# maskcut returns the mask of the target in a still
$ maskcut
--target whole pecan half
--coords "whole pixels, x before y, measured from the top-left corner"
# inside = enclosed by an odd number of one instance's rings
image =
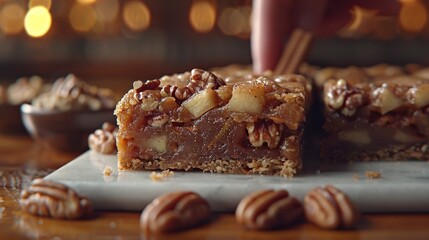
[[[311,222],[322,228],[328,229],[345,228],[351,228],[357,221],[359,215],[355,207],[348,197],[342,192],[333,186],[328,184],[325,188],[318,187],[310,191],[304,198],[304,206],[306,218]]]
[[[93,133],[89,135],[88,140],[88,144],[90,149],[92,149],[97,152],[105,154],[112,154],[116,152],[116,143],[115,132],[116,130],[115,125],[111,124],[112,123],[105,122],[102,127],[102,129],[98,129]]]
[[[300,202],[296,198],[289,196],[289,193],[285,190],[261,190],[252,193],[243,198],[240,202],[235,213],[237,221],[248,229],[257,230],[265,230],[289,226],[301,220],[303,216],[303,208]]]
[[[144,210],[141,215],[140,224],[146,234],[150,233],[173,232],[192,227],[202,223],[210,218],[211,210],[207,201],[199,195],[193,192],[172,192],[163,195],[153,200]]]
[[[337,80],[339,81],[332,80],[328,81],[324,86],[325,90],[324,99],[325,103],[331,108],[335,110],[341,111],[342,114],[346,116],[350,116],[354,115],[358,108],[363,105],[364,101],[364,95],[363,91],[357,88],[352,86],[342,79]]]
[[[19,201],[21,208],[25,211],[31,214],[46,217],[66,219],[76,219],[89,216],[93,211],[91,203],[89,199],[79,196],[75,191],[64,185],[56,182],[45,180],[40,178],[34,180],[29,188],[21,192],[21,197]]]
[[[284,126],[283,124],[277,124],[271,121],[261,121],[256,123],[247,123],[246,127],[249,141],[253,147],[261,147],[265,142],[267,145],[271,150],[277,147],[283,134]]]

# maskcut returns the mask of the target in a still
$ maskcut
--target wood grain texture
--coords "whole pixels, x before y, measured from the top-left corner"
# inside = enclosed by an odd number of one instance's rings
[[[246,230],[237,223],[233,213],[215,214],[207,224],[194,229],[172,234],[149,236],[149,239],[283,239],[419,239],[428,239],[429,233],[429,213],[415,214],[372,214],[363,216],[363,220],[356,229],[348,230],[322,230],[308,223],[296,225],[286,230],[256,232]],[[0,182],[0,239],[138,239],[147,239],[141,231],[139,226],[140,212],[123,212],[101,211],[96,212],[93,218],[75,221],[44,218],[29,215],[21,211],[17,202],[20,191],[19,187],[9,187]],[[50,158],[46,161],[46,154],[34,154],[29,157],[29,153],[24,154],[20,151],[7,151],[9,159],[15,159],[17,164],[21,164],[29,160],[33,161],[43,159],[43,167],[49,162],[53,165],[60,164],[54,160],[58,159],[62,162],[66,160],[72,160],[75,156],[66,154],[60,158]],[[13,142],[13,150],[20,149],[30,149],[34,147],[34,143],[27,137],[14,138],[0,137],[0,145],[6,149],[7,143]],[[0,156],[0,169],[4,166]],[[0,154],[6,153],[0,147]],[[8,161],[9,171],[12,162]],[[22,169],[20,165],[16,169]],[[43,172],[34,175],[43,174]]]

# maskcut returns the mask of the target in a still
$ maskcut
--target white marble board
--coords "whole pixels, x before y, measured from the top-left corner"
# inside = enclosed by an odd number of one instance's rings
[[[174,175],[166,178],[159,182],[152,181],[149,176],[152,171],[117,171],[117,158],[113,155],[103,155],[92,151],[88,151],[66,165],[47,176],[47,179],[61,182],[75,189],[78,193],[88,197],[92,200],[96,209],[121,210],[136,210],[140,211],[152,200],[163,193],[180,190],[191,190],[199,193],[207,199],[215,211],[234,211],[240,199],[248,193],[258,189],[269,188],[277,189],[284,188],[302,200],[306,192],[317,186],[333,184],[347,193],[362,212],[429,212],[429,162],[421,161],[395,162],[373,162],[332,165],[324,170],[314,170],[289,178],[274,176],[217,174],[208,173],[174,171]],[[364,174],[368,170],[382,172],[382,177],[378,179],[367,179]],[[109,165],[113,171],[112,176],[104,176],[103,171]]]

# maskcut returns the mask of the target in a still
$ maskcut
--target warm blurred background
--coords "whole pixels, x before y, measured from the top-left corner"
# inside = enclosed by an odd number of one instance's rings
[[[89,81],[96,81],[98,85],[113,87],[121,93],[131,86],[133,80],[154,78],[166,74],[188,70],[194,67],[206,68],[234,63],[250,64],[250,23],[252,0],[184,0],[178,1],[164,0],[0,0],[0,78],[2,82],[11,82],[19,77],[37,74],[48,80],[52,80],[71,72]],[[402,6],[399,15],[390,17],[380,16],[374,11],[358,7],[352,8],[353,21],[333,38],[325,39],[318,39],[310,53],[309,62],[320,65],[335,65],[342,66],[351,64],[368,65],[383,62],[397,64],[416,63],[427,64],[429,60],[429,45],[428,0],[400,0]]]

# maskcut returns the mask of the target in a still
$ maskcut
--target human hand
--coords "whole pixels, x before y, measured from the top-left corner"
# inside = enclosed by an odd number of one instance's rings
[[[260,73],[266,70],[273,70],[279,60],[286,39],[293,29],[298,28],[313,32],[315,36],[328,36],[333,34],[352,20],[351,8],[356,5],[364,8],[377,10],[377,13],[381,15],[394,15],[398,13],[400,6],[398,0],[297,0],[254,0],[253,5],[253,19],[251,41],[253,64],[253,68],[255,72]]]

